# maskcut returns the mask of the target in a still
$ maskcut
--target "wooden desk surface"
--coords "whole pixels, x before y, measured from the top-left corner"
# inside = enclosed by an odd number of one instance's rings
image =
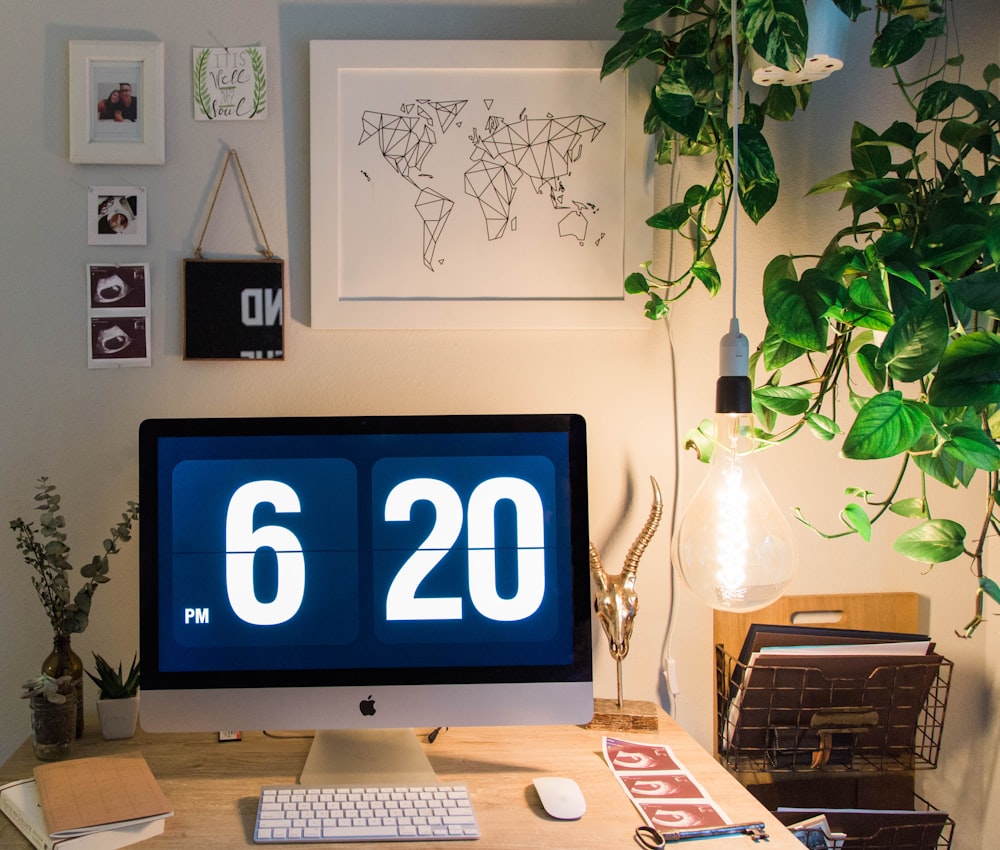
[[[574,726],[540,727],[455,728],[442,732],[433,745],[423,745],[439,780],[468,782],[482,835],[480,841],[464,846],[495,850],[634,847],[633,831],[641,819],[602,757],[602,732]],[[96,732],[96,717],[75,747],[74,757],[142,752],[175,809],[163,835],[151,840],[161,850],[250,846],[261,784],[295,782],[310,743],[304,738],[269,738],[258,732],[244,733],[243,742],[219,744],[214,734],[151,734],[138,731],[134,738],[119,742],[103,741]],[[734,822],[765,821],[770,837],[768,850],[802,850],[802,845],[774,819],[727,771],[664,713],[657,733],[634,732],[617,738],[666,744]],[[535,775],[569,775],[578,781],[587,801],[587,812],[579,822],[556,821],[544,813],[530,784]],[[37,763],[27,741],[0,769],[0,784],[29,776]],[[31,846],[6,817],[0,816],[0,850]],[[757,846],[745,835],[698,841],[699,847],[740,848]],[[413,848],[413,842],[364,844],[367,848]],[[434,842],[435,846],[459,846],[451,842]]]

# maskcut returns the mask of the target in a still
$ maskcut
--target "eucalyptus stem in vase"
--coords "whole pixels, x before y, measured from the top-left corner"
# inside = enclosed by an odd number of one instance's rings
[[[34,498],[40,513],[37,530],[32,522],[19,517],[9,523],[15,535],[17,548],[34,572],[31,580],[53,628],[53,649],[43,663],[41,672],[54,678],[70,674],[77,696],[77,738],[83,732],[83,664],[70,645],[70,635],[84,631],[88,625],[93,595],[99,586],[109,581],[109,557],[120,552],[120,544],[131,539],[132,525],[138,518],[138,502],[129,501],[120,521],[110,529],[110,536],[103,541],[103,552],[79,569],[83,582],[74,595],[70,588],[69,573],[75,569],[68,559],[70,548],[66,543],[66,521],[60,510],[60,497],[55,487],[44,476],[39,478]]]

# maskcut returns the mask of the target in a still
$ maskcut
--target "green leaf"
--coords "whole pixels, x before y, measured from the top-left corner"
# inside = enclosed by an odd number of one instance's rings
[[[989,471],[997,471],[1000,467],[1000,449],[988,433],[977,427],[964,425],[958,425],[953,428],[948,439],[944,444],[943,449],[962,463],[978,469]]]
[[[753,414],[761,424],[764,431],[771,435],[774,431],[777,424],[777,413],[760,405],[753,396],[751,399],[751,409]]]
[[[864,4],[862,0],[833,0],[834,4],[846,15],[848,16],[851,21],[855,21],[860,14],[867,8]]]
[[[669,312],[669,305],[657,293],[649,292],[649,298],[644,309],[644,314],[648,319],[655,320],[663,319]]]
[[[837,284],[815,270],[807,270],[800,281],[784,279],[765,284],[763,294],[765,311],[769,322],[782,339],[801,348],[811,351],[823,351],[826,347],[828,331],[828,320],[824,317],[828,307],[836,298]]]
[[[833,191],[845,191],[851,187],[855,181],[861,179],[861,175],[854,170],[840,172],[825,179],[814,185],[807,193],[807,195],[818,194]]]
[[[721,278],[715,264],[710,252],[706,251],[701,258],[693,263],[691,269],[691,274],[703,284],[708,292],[712,295],[716,295],[721,288]]]
[[[712,104],[718,96],[715,77],[711,68],[705,59],[701,57],[690,57],[677,60],[680,64],[687,86],[695,98],[696,103],[703,106]]]
[[[621,17],[616,24],[616,30],[631,30],[649,23],[662,15],[674,12],[686,5],[685,0],[625,0]]]
[[[975,473],[975,468],[961,463],[952,455],[943,451],[937,452],[932,451],[936,441],[932,439],[919,441],[911,456],[915,464],[922,473],[933,478],[946,486],[954,489],[960,483],[967,487]]]
[[[862,507],[854,503],[850,503],[843,508],[840,514],[841,519],[847,527],[859,534],[866,542],[870,542],[871,536],[871,521],[867,514]]]
[[[982,575],[979,580],[979,585],[983,592],[995,602],[1000,604],[1000,585],[988,577]]]
[[[854,170],[866,178],[881,177],[888,173],[891,166],[891,155],[877,133],[873,130],[859,122],[854,122],[851,138],[851,159]]]
[[[624,283],[624,289],[629,294],[649,293],[649,284],[645,276],[639,272],[635,272],[628,275]]]
[[[808,410],[811,394],[806,387],[765,385],[753,391],[753,396],[760,405],[781,414],[798,416]]]
[[[683,136],[693,139],[700,137],[706,118],[705,110],[697,105],[695,96],[685,75],[685,60],[677,60],[670,63],[661,74],[653,88],[651,96],[651,105],[663,123]]]
[[[1000,403],[1000,336],[983,331],[979,331],[959,337],[951,342],[944,353],[928,393],[930,403],[939,407],[952,407],[969,406],[981,408],[989,404]]]
[[[772,154],[766,141],[758,129],[746,124],[741,124],[739,128],[739,195],[742,207],[755,224],[768,212],[777,200],[779,183]]]
[[[853,303],[859,307],[869,310],[877,310],[888,313],[890,307],[886,282],[883,277],[881,268],[876,265],[866,275],[858,277],[849,284],[848,293]]]
[[[771,85],[768,89],[763,105],[765,114],[772,119],[780,121],[791,121],[799,107],[800,102],[797,93],[799,86]]]
[[[985,122],[968,123],[955,119],[950,119],[940,131],[939,136],[944,143],[960,151],[970,148],[985,154],[989,154],[995,141],[994,133],[989,123]]]
[[[941,17],[928,21],[918,21],[911,15],[904,14],[891,19],[875,38],[870,55],[870,64],[874,67],[888,68],[900,64],[917,55],[923,47],[927,38],[943,35],[945,19]]]
[[[902,147],[909,152],[915,152],[921,141],[928,136],[929,132],[918,132],[914,126],[906,122],[896,121],[881,135],[881,139],[888,144]]]
[[[996,268],[959,279],[945,285],[946,290],[950,299],[955,300],[975,311],[988,312],[995,316],[1000,316],[1000,272]]]
[[[764,271],[763,276],[763,285],[766,286],[784,279],[797,280],[798,276],[792,259],[790,256],[782,254],[775,257],[769,262]]]
[[[926,416],[918,407],[907,404],[900,391],[890,390],[873,397],[860,409],[844,442],[842,452],[844,456],[853,459],[866,460],[892,457],[908,450],[919,440],[928,422]]]
[[[814,435],[821,439],[828,441],[833,439],[842,432],[840,428],[835,421],[824,415],[815,412],[806,414],[806,423]]]
[[[770,371],[779,369],[806,354],[806,349],[800,347],[786,341],[769,325],[766,331],[764,339],[761,344],[761,350],[763,354],[765,367]]]
[[[695,184],[688,188],[685,192],[683,203],[690,208],[696,207],[704,203],[712,197],[716,196],[720,193],[721,189],[717,188],[711,191],[699,184]]]
[[[646,224],[653,228],[664,230],[679,230],[691,219],[689,207],[686,203],[679,202],[670,205],[647,219]]]
[[[715,442],[715,430],[714,423],[709,419],[703,419],[697,428],[689,430],[685,435],[683,448],[686,450],[691,449],[695,450],[699,460],[706,463],[710,462]]]
[[[894,543],[893,549],[908,558],[921,562],[933,564],[945,562],[958,557],[964,553],[965,530],[959,523],[946,519],[931,519],[902,534]]]
[[[890,511],[893,513],[903,517],[925,519],[928,517],[925,500],[918,498],[908,498],[893,502],[890,506]]]
[[[627,68],[658,50],[662,50],[664,45],[664,38],[662,33],[651,29],[633,29],[624,33],[612,47],[608,49],[604,57],[600,77],[602,79],[619,70]]]
[[[879,349],[876,345],[870,343],[863,346],[858,350],[856,360],[863,375],[869,383],[876,391],[880,392],[885,388],[887,376],[886,368],[876,365]]]
[[[742,6],[742,22],[744,31],[754,50],[768,62],[789,71],[804,66],[808,39],[808,27],[803,0],[745,0]]]
[[[876,367],[886,367],[890,376],[897,380],[908,382],[915,381],[923,377],[936,367],[948,345],[949,323],[943,300],[937,297],[905,313],[888,332],[876,359]]]
[[[674,55],[682,57],[705,57],[711,49],[711,28],[707,19],[694,26],[684,32],[674,50]]]
[[[695,108],[695,99],[684,77],[682,62],[671,62],[663,71],[654,86],[652,93],[652,102],[662,120],[667,121],[672,118],[688,116]]]
[[[845,193],[843,206],[850,205],[853,210],[856,222],[862,213],[879,206],[896,204],[902,206],[913,205],[913,199],[910,186],[906,181],[893,178],[884,177],[860,180],[854,183]]]
[[[979,109],[986,109],[986,103],[982,96],[968,85],[941,80],[929,84],[920,96],[917,106],[916,117],[918,121],[925,121],[936,117],[946,110],[960,98],[965,100]]]

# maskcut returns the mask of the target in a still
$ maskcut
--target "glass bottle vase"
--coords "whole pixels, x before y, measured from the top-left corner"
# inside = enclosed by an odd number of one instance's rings
[[[68,756],[75,738],[77,723],[77,702],[75,690],[68,695],[65,703],[57,704],[49,702],[44,696],[35,696],[30,698],[33,752],[39,760],[49,761],[61,759]]]
[[[69,635],[58,633],[54,637],[53,648],[51,652],[42,663],[41,672],[55,678],[65,675],[70,675],[76,697],[76,719],[75,738],[82,736],[84,725],[83,676],[83,662],[72,649]]]

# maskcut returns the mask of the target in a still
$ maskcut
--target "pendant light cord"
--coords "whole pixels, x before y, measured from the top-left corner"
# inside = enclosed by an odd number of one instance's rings
[[[737,319],[737,286],[738,277],[737,238],[739,211],[739,73],[737,0],[731,0],[731,35],[733,68],[731,97],[732,101],[733,174],[733,193],[731,202],[732,214],[733,250],[732,279],[732,319]]]

